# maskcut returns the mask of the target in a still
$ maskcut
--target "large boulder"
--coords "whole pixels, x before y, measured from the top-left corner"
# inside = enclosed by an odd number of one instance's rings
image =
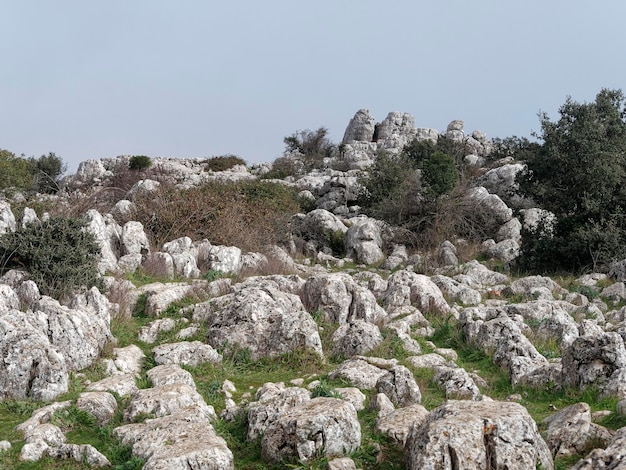
[[[52,400],[68,390],[69,369],[64,357],[59,349],[51,344],[47,335],[29,316],[17,310],[0,311],[0,349],[3,359],[0,363],[0,399],[24,399],[28,397],[43,401]]]
[[[548,417],[542,422],[548,425],[546,441],[554,457],[564,457],[583,454],[587,452],[590,446],[605,447],[612,438],[613,433],[607,429],[592,422],[590,407],[587,403],[577,403],[561,410],[557,413]]]
[[[348,273],[334,273],[332,274],[322,274],[311,276],[304,285],[302,295],[304,306],[311,312],[322,311],[328,320],[334,323],[347,323],[354,320],[361,319],[371,323],[378,323],[385,319],[387,315],[384,309],[379,306],[373,292],[357,283]]]
[[[507,370],[512,384],[516,385],[522,380],[524,376],[548,364],[546,358],[539,353],[531,342],[523,334],[518,323],[509,317],[504,310],[493,308],[467,308],[462,311],[460,317],[460,323],[467,341],[477,346],[487,354],[493,354],[493,362],[503,369]]]
[[[341,456],[353,452],[361,445],[361,428],[354,406],[346,401],[335,398],[320,397],[311,400],[289,411],[270,424],[267,428],[261,442],[262,454],[264,458],[275,464],[285,461],[301,461],[306,462],[321,454],[327,457]]]
[[[110,312],[112,305],[95,287],[86,293],[69,301],[75,308],[62,305],[54,299],[44,296],[32,302],[31,309],[25,312],[14,309],[15,298],[9,295],[6,301],[9,307],[0,311],[0,351],[4,360],[0,364],[0,398],[24,398],[29,397],[40,400],[50,400],[67,391],[69,373],[89,367],[97,360],[106,344],[112,339],[110,328]]]
[[[282,384],[266,383],[258,390],[256,395],[257,401],[250,403],[247,407],[247,416],[248,420],[247,433],[247,439],[250,441],[255,441],[261,437],[265,432],[268,426],[275,421],[282,415],[288,411],[310,401],[311,397],[311,393],[306,389],[298,387],[286,387]]]
[[[396,406],[403,407],[421,403],[421,393],[413,375],[409,369],[401,365],[392,368],[378,379],[376,385],[376,390],[380,393],[384,393]]]
[[[626,447],[626,427],[623,427],[617,431],[605,449],[598,448],[594,450],[585,458],[581,460],[570,469],[572,470],[622,470],[626,468],[626,454],[624,450]]]
[[[354,221],[353,225],[347,230],[345,237],[345,247],[347,255],[355,258],[358,262],[366,264],[374,264],[382,261],[385,256],[382,250],[383,244],[382,232],[383,228],[380,222],[374,219],[360,217]]]
[[[623,339],[618,333],[610,332],[596,334],[591,334],[580,336],[573,341],[563,352],[562,358],[563,370],[563,384],[570,386],[583,388],[593,385],[604,386],[616,371],[626,368],[626,350]]]
[[[0,236],[8,232],[14,232],[17,227],[17,223],[14,215],[12,211],[9,203],[5,201],[0,201]]]
[[[333,334],[331,338],[333,345],[332,351],[335,355],[348,358],[357,355],[366,354],[374,349],[383,342],[383,338],[378,327],[374,324],[358,319],[341,325]]]
[[[435,469],[456,469],[473,470],[495,469],[526,470],[540,467],[546,470],[550,470],[554,468],[549,449],[539,433],[537,426],[525,408],[517,403],[488,401],[449,401],[432,411],[423,423],[417,422],[411,429],[405,445],[405,456],[408,470]]]
[[[350,121],[345,131],[342,143],[348,144],[354,141],[361,141],[370,142],[373,140],[375,128],[375,121],[368,109],[360,109]]]
[[[305,309],[299,297],[295,295],[282,292],[274,287],[269,286],[262,288],[250,285],[232,293],[195,305],[192,310],[194,317],[204,318],[209,328],[206,341],[216,349],[229,352],[239,349],[248,349],[251,359],[256,360],[262,357],[275,357],[296,350],[309,350],[323,357],[321,341],[315,321]]]
[[[388,279],[388,287],[382,298],[383,307],[390,313],[397,309],[401,309],[408,306],[414,305],[424,313],[430,312],[437,313],[448,313],[450,309],[439,287],[426,276],[405,270],[394,272]]]

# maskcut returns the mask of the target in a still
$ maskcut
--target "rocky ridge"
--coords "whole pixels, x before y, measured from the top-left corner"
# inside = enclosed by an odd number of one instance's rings
[[[416,128],[413,117],[405,113],[391,113],[378,125],[366,110],[359,110],[345,130],[343,156],[331,156],[325,168],[286,183],[313,197],[317,209],[294,216],[292,246],[272,247],[273,256],[282,261],[281,274],[242,276],[267,263],[267,255],[183,237],[154,248],[139,221],[118,224],[115,217],[132,206],[134,192],[154,190],[163,181],[141,180],[108,213],[90,209],[83,217],[103,250],[99,269],[105,288],[78,295],[63,304],[42,294],[23,272],[9,271],[0,278],[0,400],[42,403],[18,428],[20,439],[0,440],[0,457],[15,454],[20,460],[71,459],[99,468],[112,465],[104,451],[90,444],[71,444],[60,418],[66,413],[88,412],[99,426],[115,423],[112,433],[148,469],[183,468],[241,468],[228,428],[244,426],[247,449],[254,448],[267,467],[287,462],[319,465],[322,457],[328,468],[354,468],[379,459],[393,468],[554,468],[554,459],[575,458],[574,468],[621,468],[620,438],[624,428],[612,429],[605,423],[626,423],[626,319],[620,303],[626,300],[624,284],[597,273],[576,279],[571,285],[587,287],[575,293],[544,276],[512,278],[499,267],[518,256],[521,226],[531,224],[537,209],[526,209],[522,221],[513,215],[514,176],[522,165],[505,160],[485,171],[468,197],[478,200],[498,229],[494,238],[483,241],[482,253],[496,263],[459,262],[455,243],[445,242],[427,269],[425,259],[401,246],[385,251],[385,225],[360,214],[356,206],[357,172],[371,164],[378,150],[398,151],[412,139],[438,139],[437,130]],[[224,172],[206,172],[202,159],[157,159],[165,180],[182,188],[212,180],[255,179],[268,167],[236,167]],[[112,177],[127,157],[86,161],[65,183],[73,191],[85,191]],[[557,398],[560,390],[590,390],[614,407],[600,415],[592,413],[588,403],[550,402],[537,411],[534,396],[548,390]],[[479,166],[491,147],[483,132],[464,133],[462,121],[453,121],[442,135],[467,142],[474,150],[465,160]],[[0,203],[0,233],[15,230],[18,223],[37,223],[31,210],[18,222],[8,201]],[[159,266],[164,279],[137,287],[126,277],[145,266]],[[505,394],[493,381],[495,373],[474,368],[467,350],[490,361],[508,383]],[[237,373],[237,366],[251,373],[259,362],[281,371],[250,383]],[[327,232],[342,234],[347,257],[337,259],[327,245]],[[131,341],[114,337],[120,325],[138,325]],[[223,276],[216,280],[203,279],[201,267]],[[384,448],[372,439],[383,435]]]

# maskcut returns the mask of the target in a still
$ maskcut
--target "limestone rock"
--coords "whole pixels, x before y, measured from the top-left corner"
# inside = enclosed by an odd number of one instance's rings
[[[468,286],[467,285],[447,276],[439,275],[435,275],[430,278],[439,288],[444,295],[453,300],[465,306],[472,306],[480,304],[482,300],[482,297],[479,291]]]
[[[426,420],[429,414],[428,410],[420,404],[415,404],[394,410],[388,413],[384,413],[377,418],[375,425],[376,431],[388,437],[401,446],[404,447],[410,430],[413,425],[418,425]]]
[[[432,379],[443,388],[447,399],[481,400],[482,395],[478,387],[470,375],[462,368],[441,366],[436,369],[436,374]]]
[[[329,374],[329,378],[334,379],[339,378],[344,379],[355,386],[362,389],[374,389],[379,378],[386,374],[386,370],[375,365],[360,357],[355,357],[344,362],[336,369]]]
[[[122,227],[121,238],[121,242],[123,250],[123,254],[146,254],[150,252],[150,245],[147,236],[144,231],[143,226],[140,222],[134,221],[129,221]]]
[[[166,364],[177,364],[195,367],[203,363],[208,363],[217,364],[222,362],[222,356],[209,345],[196,341],[189,342],[185,341],[182,342],[161,344],[153,349],[155,363],[159,365]]]
[[[360,109],[350,121],[345,131],[342,143],[347,144],[353,141],[360,141],[371,142],[373,139],[375,127],[375,121],[368,109]]]
[[[17,223],[14,215],[12,211],[9,203],[5,201],[0,201],[0,235],[10,232],[14,232],[17,227]]]
[[[146,325],[141,328],[138,335],[138,339],[148,344],[151,344],[157,341],[158,335],[162,332],[166,332],[170,331],[176,327],[176,323],[173,319],[169,318],[164,318],[155,320]]]
[[[24,399],[28,397],[38,400],[51,400],[68,390],[69,367],[61,351],[49,342],[49,338],[37,324],[33,325],[26,314],[17,310],[0,311],[0,349],[4,358],[0,363],[0,399]]]
[[[45,452],[46,455],[56,459],[72,459],[77,462],[86,464],[94,468],[99,468],[110,467],[111,465],[110,461],[94,447],[88,444],[64,444],[54,447],[48,447]]]
[[[615,434],[608,444],[606,449],[595,449],[585,458],[581,460],[570,469],[572,470],[623,470],[626,466],[626,454],[623,452],[626,447],[626,427],[622,427]]]
[[[113,359],[105,359],[104,361],[107,371],[110,375],[129,374],[138,375],[141,371],[145,355],[139,347],[133,344],[132,344],[123,348],[114,348],[112,352]]]
[[[92,391],[100,391],[105,392],[107,391],[114,392],[121,396],[128,396],[134,394],[138,389],[135,379],[135,373],[124,373],[126,374],[114,375],[88,385],[87,390]]]
[[[387,116],[377,127],[377,138],[379,141],[384,140],[392,140],[395,138],[401,138],[403,143],[400,147],[412,140],[416,133],[415,126],[415,122],[414,118],[411,114],[402,112],[390,112]]]
[[[565,385],[584,388],[593,384],[600,385],[605,384],[616,370],[626,368],[626,350],[624,346],[624,342],[619,334],[610,332],[596,335],[587,335],[576,338],[570,346],[565,349],[562,356],[563,370],[563,381]]]
[[[178,411],[169,416],[147,420],[143,423],[125,425],[115,429],[114,434],[126,445],[132,444],[132,454],[146,460],[143,470],[184,470],[188,469],[233,470],[234,466],[233,455],[223,438],[219,437],[210,423],[211,415],[201,408],[191,406]]]
[[[347,358],[357,355],[365,354],[374,349],[383,342],[383,338],[378,327],[363,320],[356,319],[348,323],[342,324],[332,335],[331,340],[333,343],[333,354]]]
[[[439,249],[438,256],[438,261],[441,266],[454,266],[458,264],[458,260],[456,247],[449,241],[445,240],[441,245]]]
[[[472,187],[467,196],[469,203],[475,204],[477,208],[483,211],[490,224],[499,226],[511,220],[513,216],[512,210],[504,203],[500,197],[495,194],[491,194],[482,186]]]
[[[383,307],[388,311],[408,306],[414,305],[422,312],[431,312],[448,313],[450,309],[439,287],[426,276],[405,270],[394,272],[388,279],[388,289],[383,295]]]
[[[76,404],[77,408],[90,413],[96,418],[98,425],[102,426],[111,421],[117,410],[117,402],[114,396],[108,392],[83,392],[79,397]]]
[[[591,414],[589,405],[586,403],[577,403],[561,410],[557,413],[546,418],[543,422],[548,425],[546,442],[554,457],[562,457],[579,454],[583,454],[588,451],[590,445],[601,447],[605,447],[613,436],[614,433],[603,427],[591,422]]]
[[[375,297],[370,291],[357,283],[348,274],[341,273],[315,275],[309,278],[304,285],[302,295],[304,306],[310,311],[323,311],[329,321],[341,324],[360,319],[372,323],[377,323],[383,320],[387,315],[384,309],[379,306]]]
[[[205,403],[202,397],[195,389],[185,384],[176,383],[147,389],[140,389],[134,393],[130,402],[124,413],[124,417],[126,421],[134,421],[139,415],[151,415],[157,417],[161,417],[172,414],[181,409],[192,407],[199,409],[202,413],[216,418],[214,410]]]
[[[195,389],[195,383],[190,372],[186,371],[176,364],[163,364],[165,365],[160,365],[148,370],[146,375],[154,387],[158,387],[173,384],[185,384]]]
[[[406,367],[399,365],[392,368],[378,379],[376,383],[376,389],[378,393],[385,393],[395,405],[400,407],[404,407],[421,403],[421,393],[413,375]]]
[[[335,458],[329,461],[327,465],[326,470],[357,470],[356,466],[353,460],[347,457],[342,457],[340,458]]]
[[[547,360],[539,353],[531,342],[523,335],[518,324],[506,315],[504,311],[496,309],[469,308],[462,310],[460,321],[464,333],[469,342],[474,344],[487,353],[493,353],[493,360],[496,365],[508,371],[511,382],[515,385],[521,381],[522,377],[541,367],[547,365]]]
[[[383,243],[381,222],[372,219],[365,218],[357,220],[353,224],[347,231],[345,235],[345,247],[347,255],[356,259],[357,261],[368,265],[377,263],[383,260],[385,256],[382,250]]]
[[[549,449],[539,433],[536,425],[524,407],[516,403],[488,401],[449,401],[432,411],[423,423],[416,423],[411,429],[405,445],[405,456],[408,470],[414,470],[430,468],[480,470],[488,468],[502,468],[524,470],[535,468],[540,464],[543,469],[550,470],[554,468]]]
[[[309,391],[303,388],[297,387],[285,387],[281,384],[268,383],[263,385],[256,395],[257,401],[249,404],[247,408],[248,423],[247,432],[247,439],[250,441],[255,441],[261,437],[269,425],[275,421],[282,415],[288,411],[310,401],[311,395]]]
[[[273,287],[261,288],[253,286],[246,286],[240,290],[211,300],[207,303],[194,305],[193,311],[201,310],[208,311],[207,320],[208,327],[207,342],[216,349],[229,350],[233,348],[247,348],[253,361],[263,357],[274,357],[292,351],[302,349],[310,350],[323,357],[322,347],[316,323],[305,309],[299,297],[280,291]]]
[[[361,430],[355,409],[350,403],[339,399],[319,397],[299,406],[284,414],[268,426],[261,442],[262,454],[264,458],[273,463],[278,463],[284,460],[301,461],[305,462],[321,454],[328,457],[340,456],[351,453],[359,447],[361,442]]]
[[[209,251],[208,261],[210,269],[222,272],[226,274],[238,274],[242,267],[242,252],[240,248],[232,246],[212,246]]]

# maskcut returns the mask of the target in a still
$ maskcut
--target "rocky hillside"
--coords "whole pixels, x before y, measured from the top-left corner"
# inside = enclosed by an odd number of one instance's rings
[[[26,198],[19,194],[0,202],[0,240],[61,216],[78,217],[98,247],[94,284],[87,289],[53,290],[47,279],[36,282],[35,269],[23,256],[0,276],[0,467],[11,469],[77,469],[99,467],[123,469],[256,469],[277,468],[483,469],[626,468],[626,302],[625,268],[618,263],[611,272],[571,276],[512,275],[507,266],[519,255],[522,227],[532,227],[543,210],[524,203],[516,192],[515,176],[524,166],[510,158],[490,160],[493,144],[482,131],[465,134],[462,121],[452,121],[445,132],[416,128],[412,115],[391,112],[380,124],[365,110],[359,110],[349,124],[340,148],[328,154],[313,171],[270,180],[272,164],[237,165],[215,172],[210,159],[152,159],[150,168],[130,170],[131,156],[87,161],[63,181],[64,190],[57,195]],[[463,159],[477,177],[463,198],[481,213],[490,233],[475,244],[461,239],[441,240],[436,250],[422,251],[398,242],[397,228],[365,215],[358,204],[362,171],[369,169],[382,151],[397,155],[410,141],[436,141],[442,136],[472,149]],[[302,155],[287,155],[296,166]],[[51,246],[67,235],[52,236]]]

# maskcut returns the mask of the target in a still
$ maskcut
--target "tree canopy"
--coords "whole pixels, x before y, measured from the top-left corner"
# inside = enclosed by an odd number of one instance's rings
[[[570,98],[559,108],[559,120],[551,121],[546,114],[540,115],[541,125],[540,144],[524,154],[526,169],[518,177],[521,192],[536,202],[538,206],[555,214],[557,219],[552,235],[532,233],[524,233],[522,261],[529,267],[543,269],[594,269],[626,256],[626,218],[626,118],[625,97],[622,91],[603,89],[592,103],[579,103]]]
[[[60,157],[51,152],[38,158],[33,157],[27,158],[23,155],[18,157],[13,153],[9,151],[0,149],[0,191],[6,190],[29,191],[33,191],[43,193],[54,193],[58,191],[58,185],[60,178],[66,170],[66,166]]]

